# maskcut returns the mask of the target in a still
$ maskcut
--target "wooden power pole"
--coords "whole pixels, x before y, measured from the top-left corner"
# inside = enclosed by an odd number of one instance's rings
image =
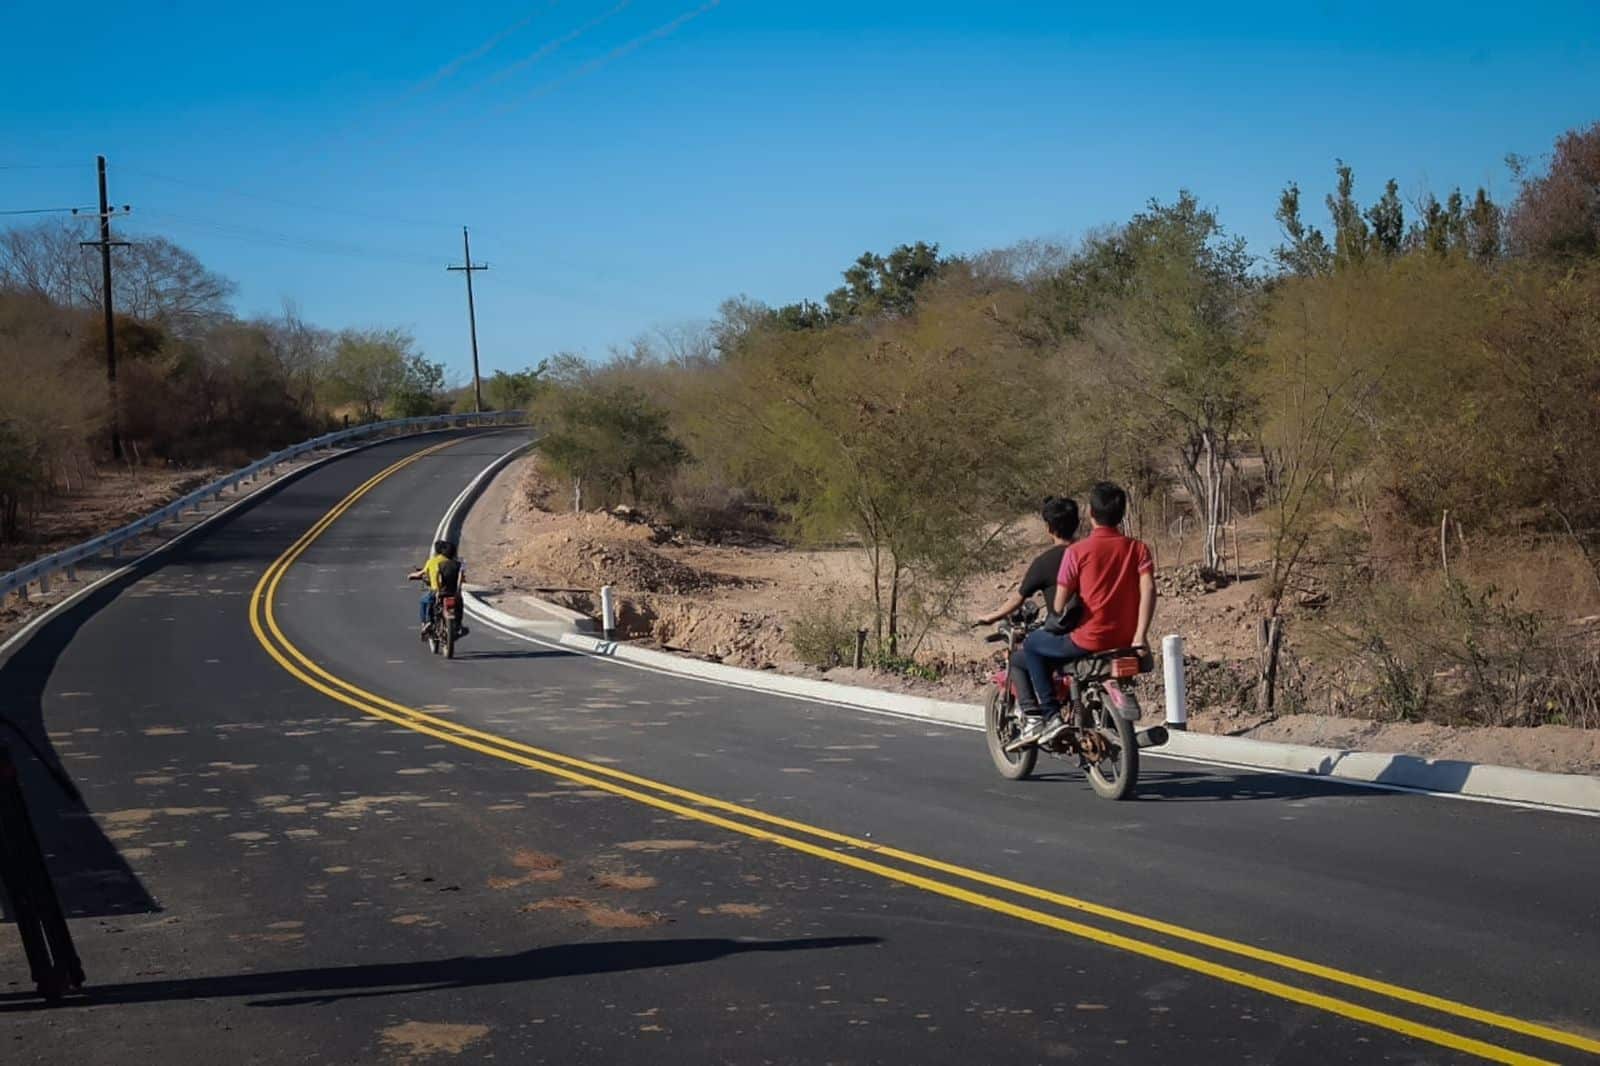
[[[468,230],[464,225],[463,230],[464,265],[446,267],[451,271],[460,271],[465,274],[469,316],[469,323],[473,368],[473,382],[475,406],[475,412],[482,412],[483,408],[478,346],[476,337],[475,312],[472,276],[474,272],[489,270],[488,264],[474,264],[471,257]]]
[[[103,306],[108,388],[110,403],[110,428],[113,459],[121,460],[123,456],[121,437],[117,374],[112,283],[111,248],[128,246],[128,242],[113,241],[110,224],[112,213],[108,198],[105,156],[97,156],[99,202],[100,240],[80,242],[81,247],[96,247],[100,250],[102,265]]]

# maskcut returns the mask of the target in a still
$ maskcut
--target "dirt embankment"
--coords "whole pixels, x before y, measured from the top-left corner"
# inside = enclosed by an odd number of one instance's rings
[[[942,676],[937,682],[839,666],[826,672],[799,662],[790,641],[796,617],[823,604],[859,607],[869,585],[864,555],[851,550],[799,550],[783,546],[733,547],[696,543],[631,511],[571,513],[565,487],[541,474],[536,457],[518,461],[498,479],[471,515],[466,533],[472,582],[532,593],[596,616],[598,587],[610,583],[619,594],[619,623],[623,637],[730,664],[961,701],[980,702],[995,653],[978,632],[951,621],[932,630],[921,643],[918,659],[938,664]],[[1317,714],[1294,714],[1267,720],[1244,711],[1215,709],[1228,703],[1225,693],[1190,718],[1193,730],[1348,749],[1390,751],[1565,772],[1600,773],[1600,732],[1554,726],[1488,729],[1374,721]],[[1203,582],[1192,566],[1170,568],[1162,576],[1156,631],[1183,633],[1192,686],[1223,687],[1256,652],[1254,581],[1217,585]],[[998,607],[1032,556],[1046,544],[1023,544],[1014,558],[997,559],[995,569],[970,581],[951,611],[958,620]]]

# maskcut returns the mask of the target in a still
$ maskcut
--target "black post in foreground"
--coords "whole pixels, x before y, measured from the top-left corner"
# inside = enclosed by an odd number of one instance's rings
[[[469,325],[473,366],[475,413],[481,413],[483,409],[479,365],[478,345],[476,339],[475,312],[472,276],[474,272],[488,270],[488,264],[473,264],[470,252],[470,244],[467,227],[463,227],[464,265],[447,267],[448,270],[464,272],[466,279],[466,287],[469,310]]]
[[[81,989],[86,979],[26,808],[18,773],[8,748],[0,742],[0,883],[16,921],[37,991],[46,1001],[55,1002]]]

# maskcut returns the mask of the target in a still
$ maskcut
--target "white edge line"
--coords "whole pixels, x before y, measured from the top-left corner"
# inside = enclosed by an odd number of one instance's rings
[[[506,636],[534,644],[628,668],[703,684],[761,694],[768,698],[790,700],[840,708],[860,713],[899,719],[945,729],[981,732],[984,727],[935,719],[920,715],[807,695],[782,692],[723,679],[713,679],[627,659],[528,634],[493,621],[474,608],[472,596],[462,596],[465,610],[475,621]],[[1398,784],[1366,781],[1329,774],[1320,774],[1167,753],[1152,748],[1146,758],[1288,777],[1348,787],[1406,794],[1592,818],[1600,817],[1600,811],[1531,801],[1436,790]],[[478,474],[447,511],[438,528],[445,529],[456,517],[454,513],[480,481],[529,445],[524,445],[500,457]]]

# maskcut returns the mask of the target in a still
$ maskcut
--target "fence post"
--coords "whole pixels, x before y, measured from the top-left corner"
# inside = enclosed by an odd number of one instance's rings
[[[50,576],[48,572],[40,574],[38,582],[41,595],[47,595],[50,591]]]
[[[1172,633],[1163,639],[1162,647],[1166,708],[1166,723],[1169,729],[1187,731],[1186,695],[1182,637]]]
[[[614,593],[612,586],[606,585],[600,589],[601,595],[602,627],[605,640],[614,640],[616,628]]]

